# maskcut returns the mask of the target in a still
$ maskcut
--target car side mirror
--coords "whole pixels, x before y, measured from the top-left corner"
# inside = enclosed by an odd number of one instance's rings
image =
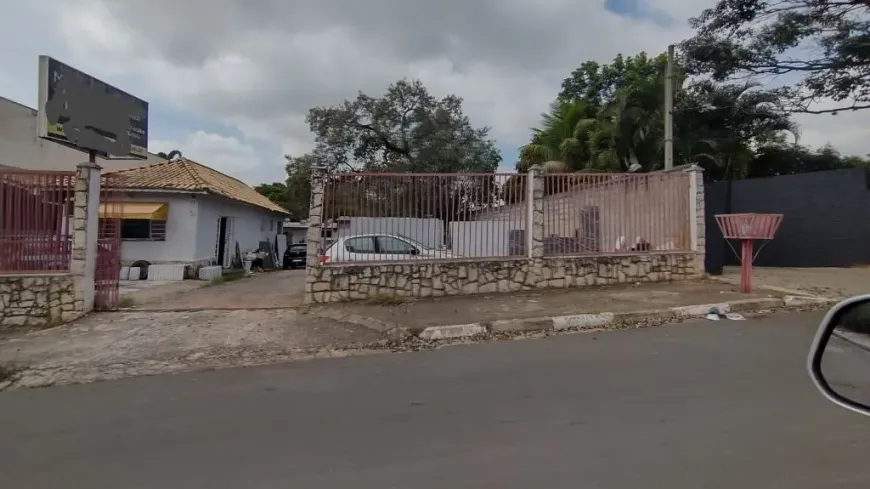
[[[410,252],[411,255],[419,255],[419,250],[415,249],[417,248],[412,248]]]
[[[870,416],[870,294],[845,299],[833,307],[824,317],[813,341],[808,359],[808,367],[811,378],[823,395],[833,403],[857,413]]]

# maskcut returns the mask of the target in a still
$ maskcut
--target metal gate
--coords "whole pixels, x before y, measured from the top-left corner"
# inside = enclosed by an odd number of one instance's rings
[[[108,176],[101,177],[98,229],[97,252],[94,279],[94,310],[99,311],[111,311],[118,309],[121,260],[121,232],[123,212],[123,194],[119,191],[121,187],[118,177]]]

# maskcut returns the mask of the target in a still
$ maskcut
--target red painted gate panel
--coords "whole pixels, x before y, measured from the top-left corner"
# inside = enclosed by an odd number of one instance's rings
[[[97,252],[94,280],[95,285],[94,306],[95,311],[111,311],[118,309],[119,297],[121,259],[121,220],[123,216],[123,196],[119,194],[120,184],[120,178],[111,176],[102,176],[101,184]]]

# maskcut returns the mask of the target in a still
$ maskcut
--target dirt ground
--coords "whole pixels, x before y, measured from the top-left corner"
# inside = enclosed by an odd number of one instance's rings
[[[383,305],[367,303],[345,303],[315,308],[322,314],[338,319],[353,317],[371,318],[384,323],[400,324],[406,327],[422,327],[452,324],[465,324],[505,319],[514,319],[608,312],[634,312],[697,304],[707,304],[735,300],[780,296],[777,292],[761,291],[754,294],[740,294],[733,285],[710,281],[693,281],[689,282],[541,290],[516,293],[450,297],[410,301],[395,305]]]
[[[184,281],[177,285],[178,291],[167,287],[168,294],[155,290],[152,296],[146,295],[143,291],[131,296],[136,310],[161,311],[266,309],[291,308],[299,306],[303,303],[305,270],[279,270],[255,275],[215,285],[194,281]],[[189,282],[194,282],[198,286],[181,288]]]
[[[779,288],[793,290],[809,294],[838,299],[856,295],[870,293],[870,267],[840,268],[789,268],[753,267],[753,285],[757,286],[764,285]],[[725,267],[724,273],[716,279],[737,285],[740,279],[740,267]]]

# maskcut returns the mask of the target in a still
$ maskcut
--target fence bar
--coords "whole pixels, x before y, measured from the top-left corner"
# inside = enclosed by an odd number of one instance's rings
[[[19,273],[69,270],[71,254],[71,220],[74,196],[75,172],[35,171],[0,168],[0,273]]]
[[[324,187],[321,262],[329,264],[364,261],[394,262],[428,260],[453,260],[461,258],[526,257],[527,210],[526,185],[527,176],[523,174],[470,174],[344,173],[326,175]]]
[[[658,251],[689,251],[691,247],[688,201],[689,177],[685,172],[639,174],[549,174],[542,177],[545,181],[544,214],[544,254],[549,256],[558,255],[589,255],[613,253],[638,253]]]

